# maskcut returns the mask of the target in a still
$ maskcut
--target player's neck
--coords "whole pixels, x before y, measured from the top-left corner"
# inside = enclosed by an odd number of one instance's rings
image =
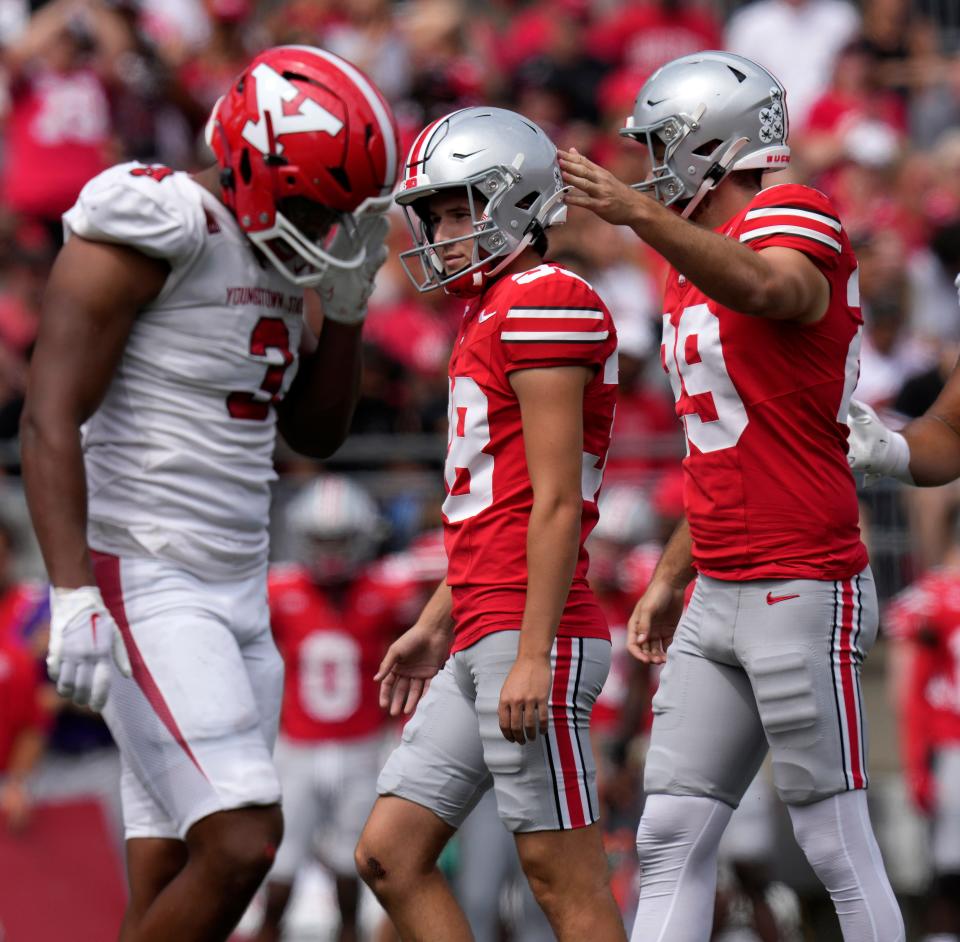
[[[199,185],[209,192],[217,199],[222,202],[221,188],[220,183],[220,167],[215,164],[192,175],[192,179]]]
[[[706,228],[715,229],[723,225],[743,210],[757,194],[758,190],[742,186],[735,180],[727,178],[715,189],[709,192],[691,216],[692,221]]]
[[[525,249],[501,272],[499,277],[504,278],[514,274],[522,273],[538,266],[543,263],[544,259],[531,246]]]

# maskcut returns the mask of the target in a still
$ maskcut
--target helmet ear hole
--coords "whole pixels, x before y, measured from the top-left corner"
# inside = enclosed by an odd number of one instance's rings
[[[714,153],[717,148],[721,146],[723,142],[719,139],[713,139],[696,148],[691,152],[695,155],[705,157],[709,157]]]
[[[537,191],[533,191],[520,198],[515,204],[516,208],[523,210],[527,210],[531,208],[540,195]]]
[[[241,154],[239,165],[239,172],[244,184],[249,185],[252,178],[252,169],[250,157],[248,148],[244,148]]]

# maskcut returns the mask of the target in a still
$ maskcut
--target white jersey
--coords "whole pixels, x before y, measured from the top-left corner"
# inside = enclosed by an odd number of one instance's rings
[[[267,562],[267,529],[276,421],[273,405],[285,394],[295,373],[302,323],[303,293],[258,258],[228,209],[186,174],[129,162],[111,168],[89,182],[64,218],[66,235],[122,244],[170,262],[171,272],[158,298],[138,314],[122,357],[102,404],[82,429],[89,502],[89,542],[93,548],[120,555],[145,554],[173,560],[209,577],[239,575]]]

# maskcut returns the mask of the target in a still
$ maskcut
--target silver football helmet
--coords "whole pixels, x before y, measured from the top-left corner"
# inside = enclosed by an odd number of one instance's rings
[[[789,165],[788,124],[784,87],[770,72],[751,60],[728,52],[706,51],[677,58],[658,69],[639,90],[633,112],[619,133],[647,145],[653,163],[649,178],[634,187],[651,192],[664,206],[687,200],[683,213],[686,218],[706,195],[731,171],[747,169],[780,170]]]
[[[553,142],[537,125],[513,111],[490,107],[471,107],[451,113],[427,126],[413,143],[395,199],[404,210],[416,247],[399,255],[405,270],[419,291],[429,291],[442,286],[452,293],[473,293],[508,264],[546,228],[566,221],[566,208],[562,201],[564,188]],[[429,223],[425,198],[456,187],[465,188],[472,219],[472,233],[456,239],[435,242]],[[447,276],[436,249],[469,239],[473,240],[471,265]],[[410,268],[412,259],[419,263],[419,272]]]
[[[380,543],[387,534],[388,527],[375,501],[365,489],[344,476],[324,473],[302,488],[287,506],[285,520],[288,531],[298,540],[300,555],[318,582],[329,582],[351,577],[365,563],[374,557]]]

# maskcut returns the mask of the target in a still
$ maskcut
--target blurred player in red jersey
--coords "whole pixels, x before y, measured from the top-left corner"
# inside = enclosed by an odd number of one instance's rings
[[[876,592],[859,531],[855,485],[846,463],[847,409],[857,378],[861,329],[857,263],[842,223],[824,194],[796,184],[761,189],[762,172],[786,166],[788,121],[782,85],[769,72],[743,57],[712,51],[679,58],[659,69],[641,88],[624,134],[648,146],[653,167],[647,181],[630,188],[576,152],[560,153],[570,204],[591,209],[610,223],[628,225],[671,264],[664,301],[662,363],[670,377],[689,449],[684,465],[686,520],[673,535],[630,622],[630,647],[641,660],[667,663],[654,702],[654,720],[645,773],[646,806],[637,835],[644,880],[633,938],[702,942],[710,936],[720,836],[768,749],[772,752],[774,785],[789,808],[798,842],[835,903],[845,942],[901,942],[904,926],[868,819],[865,729],[860,702],[860,667],[878,632]],[[697,585],[681,621],[683,591],[696,571]]]
[[[468,300],[450,362],[449,438],[443,507],[448,573],[416,624],[391,647],[380,669],[382,703],[409,711],[431,686],[378,779],[379,797],[356,850],[357,868],[382,902],[404,940],[469,940],[470,928],[436,865],[439,853],[485,790],[494,788],[500,818],[515,837],[521,863],[538,901],[560,940],[625,940],[622,922],[609,888],[599,825],[595,773],[589,738],[589,715],[610,667],[608,628],[586,581],[585,541],[594,525],[616,398],[616,336],[611,316],[589,284],[569,270],[543,262],[547,229],[566,218],[555,147],[539,127],[514,112],[477,106],[455,112],[427,126],[413,143],[396,199],[407,213],[417,247],[400,255],[420,290],[440,288]]]
[[[0,827],[18,830],[26,826],[29,819],[32,803],[28,781],[42,756],[50,721],[49,711],[43,702],[42,689],[37,677],[37,664],[35,658],[11,636],[0,635]]]
[[[194,176],[136,162],[115,166],[89,182],[64,218],[68,239],[48,283],[20,432],[24,477],[31,513],[52,586],[48,668],[61,694],[103,713],[122,755],[122,787],[130,898],[121,934],[123,942],[157,939],[202,942],[226,939],[271,865],[282,834],[280,784],[271,758],[282,698],[282,663],[270,632],[266,589],[270,487],[277,430],[295,450],[322,458],[344,439],[358,395],[362,322],[375,273],[385,257],[383,212],[396,179],[399,142],[390,109],[370,81],[346,61],[311,46],[282,46],[262,52],[226,90],[206,126],[216,163]],[[304,290],[320,294],[323,313],[304,328]]]
[[[432,566],[415,565],[424,555],[412,552],[373,562],[385,525],[374,500],[359,486],[345,477],[326,475],[309,484],[287,507],[287,527],[301,539],[303,564],[276,566],[269,579],[271,627],[286,668],[283,705],[275,757],[283,791],[286,832],[267,882],[266,914],[257,942],[280,940],[282,922],[296,874],[317,847],[321,862],[334,873],[341,918],[339,942],[357,941],[358,881],[352,853],[374,801],[387,715],[379,706],[374,675],[391,641],[416,620],[428,592],[444,572],[442,551]]]
[[[605,827],[612,826],[611,811],[637,806],[638,796],[633,788],[628,795],[622,786],[630,743],[642,730],[649,703],[651,666],[633,659],[627,648],[627,624],[638,594],[645,588],[659,555],[659,547],[649,543],[656,525],[654,512],[643,491],[627,485],[615,485],[606,489],[599,506],[600,517],[587,545],[590,556],[590,584],[609,625],[612,647],[610,672],[593,710],[590,727],[600,750],[610,762],[602,777],[601,796],[612,799],[614,808],[607,808]]]
[[[926,928],[929,942],[956,942],[960,937],[960,541],[955,533],[954,543],[941,567],[931,570],[892,601],[884,624],[896,642],[897,699],[901,717],[901,737],[905,774],[910,795],[920,812],[930,818],[934,877],[930,903],[926,909]]]

